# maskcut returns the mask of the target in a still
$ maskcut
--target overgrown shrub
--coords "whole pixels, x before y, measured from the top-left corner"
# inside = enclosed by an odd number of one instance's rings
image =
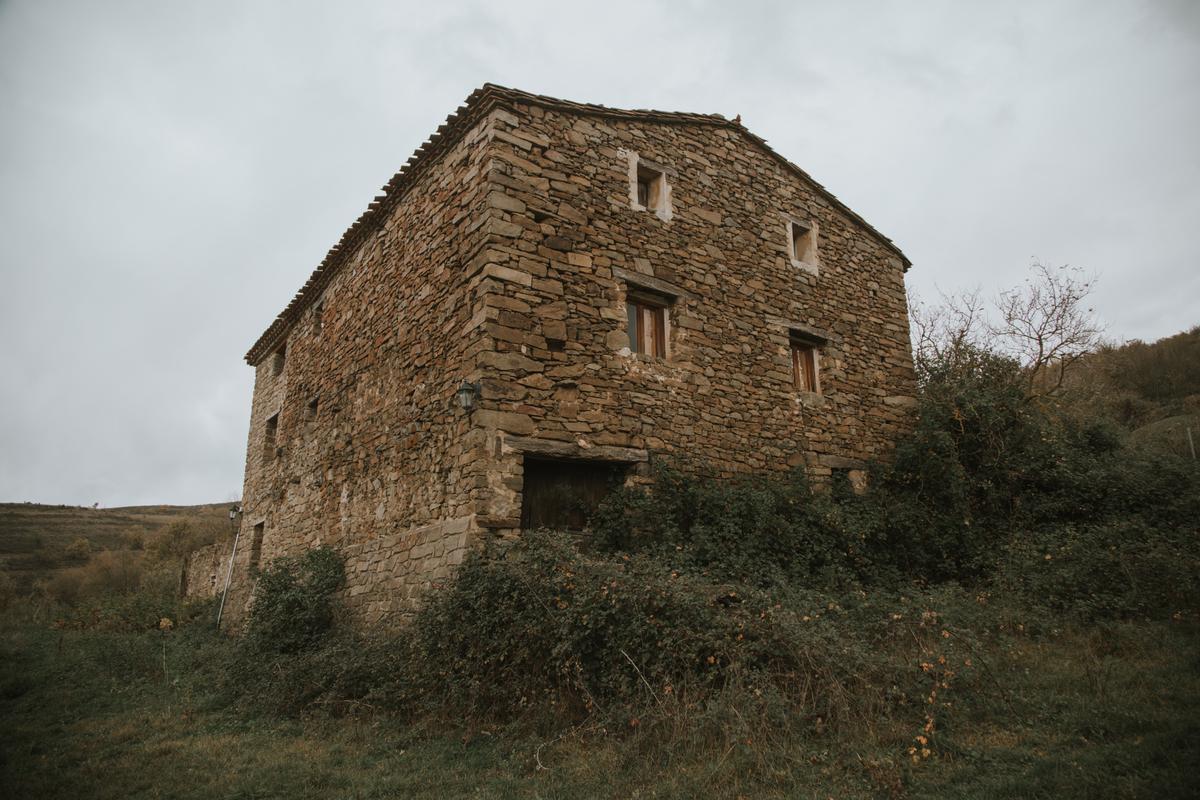
[[[796,470],[782,477],[753,476],[738,480],[718,480],[699,472],[660,462],[654,466],[654,488],[635,487],[618,489],[605,500],[593,521],[592,542],[601,553],[657,553],[665,562],[715,578],[764,587],[788,584],[834,588],[847,582],[865,565],[865,544],[855,531],[848,531],[839,507],[826,495],[812,492],[802,470]]]
[[[1006,553],[1011,544],[1029,536],[1045,542],[1074,539],[1080,530],[1098,530],[1135,522],[1149,537],[1173,537],[1180,526],[1193,528],[1200,509],[1200,469],[1177,458],[1145,456],[1125,447],[1119,431],[1103,418],[1068,414],[1059,406],[1031,400],[1023,394],[1017,363],[965,345],[944,360],[926,360],[922,373],[919,411],[914,431],[898,444],[892,466],[875,474],[871,503],[882,513],[870,517],[882,526],[866,538],[880,545],[873,553],[875,564],[896,566],[905,575],[929,581],[988,581],[1015,562]],[[1086,596],[1090,587],[1080,584],[1078,592]]]
[[[245,646],[253,651],[292,654],[309,649],[331,630],[334,620],[334,594],[345,582],[344,566],[341,556],[331,549],[323,547],[308,551],[298,558],[286,557],[276,559],[259,575],[244,637]]]
[[[474,554],[464,563],[455,581],[434,596],[405,632],[405,678],[382,691],[388,705],[428,711],[438,709],[474,719],[509,720],[552,710],[558,724],[595,715],[611,721],[632,715],[679,713],[699,717],[718,697],[737,702],[747,714],[774,709],[827,725],[872,719],[918,699],[924,677],[910,653],[913,644],[942,646],[936,616],[895,614],[895,595],[852,589],[843,594],[783,587],[774,592],[717,579],[652,553],[610,555],[581,552],[569,536],[539,531],[502,550]]]
[[[85,537],[76,537],[67,546],[64,551],[64,555],[68,558],[75,561],[86,561],[91,553],[91,544]]]
[[[1034,606],[1043,606],[1054,612],[1070,614],[1089,619],[1168,614],[1193,607],[1200,595],[1200,546],[1194,530],[1171,526],[1153,526],[1135,518],[1099,524],[1068,525],[1037,531],[1017,532],[1005,550],[1005,561],[997,576],[997,583]]]
[[[56,571],[37,585],[38,591],[50,600],[66,606],[74,606],[84,603],[94,603],[106,598],[127,596],[138,591],[143,578],[143,567],[141,555],[127,550],[106,550],[95,554],[84,565]]]

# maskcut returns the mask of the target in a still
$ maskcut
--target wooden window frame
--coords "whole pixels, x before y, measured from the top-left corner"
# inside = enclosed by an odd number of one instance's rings
[[[668,358],[669,318],[669,310],[673,300],[668,297],[631,289],[626,295],[627,319],[630,352],[646,355],[653,358],[664,359]]]
[[[821,343],[804,337],[792,334],[789,339],[793,384],[797,391],[820,394],[819,362]]]
[[[642,208],[653,212],[657,212],[663,201],[662,197],[664,190],[665,172],[640,162],[637,167],[636,184],[636,192],[638,203]],[[645,190],[643,195],[643,186]]]

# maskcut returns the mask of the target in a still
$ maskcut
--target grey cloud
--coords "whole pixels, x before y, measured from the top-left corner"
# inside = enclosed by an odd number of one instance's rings
[[[915,262],[909,282],[925,295],[978,285],[990,290],[1017,282],[1032,256],[1102,273],[1095,305],[1115,336],[1154,338],[1194,325],[1200,284],[1190,233],[1200,212],[1200,118],[1193,92],[1200,76],[1199,20],[1194,3],[834,3],[612,2],[586,10],[562,3],[35,2],[0,2],[0,342],[0,499],[90,503],[201,502],[225,499],[240,488],[252,374],[239,358],[382,184],[472,89],[488,80],[559,96],[613,105],[735,114],[900,244]]]

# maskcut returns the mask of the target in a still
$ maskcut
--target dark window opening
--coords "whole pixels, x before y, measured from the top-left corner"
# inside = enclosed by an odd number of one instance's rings
[[[282,346],[279,350],[274,353],[272,364],[272,376],[279,376],[282,372],[284,368],[286,357],[286,346]]]
[[[254,572],[258,571],[261,558],[262,544],[265,527],[265,523],[259,523],[254,526],[250,550],[250,571]]]
[[[850,470],[846,468],[832,468],[830,478],[830,489],[832,496],[836,499],[842,499],[849,498],[854,492],[850,476]]]
[[[631,351],[648,355],[657,358],[667,358],[667,327],[669,299],[644,293],[631,291],[627,297],[627,313],[628,335]]]
[[[832,468],[830,479],[830,488],[833,498],[845,501],[855,495],[862,495],[868,492],[869,486],[869,477],[867,471],[863,468]]]
[[[589,520],[605,497],[623,481],[628,465],[620,463],[578,460],[546,460],[526,458],[524,464],[521,525],[523,529],[547,528],[556,530],[579,531],[586,529]]]
[[[563,352],[565,349],[565,340],[551,338],[547,340],[547,347],[550,352]]]
[[[263,458],[265,463],[269,462],[275,458],[277,453],[278,416],[277,413],[266,420],[265,427],[264,445]]]
[[[314,419],[318,416],[319,402],[319,397],[312,397],[307,405],[307,414],[309,419]]]
[[[315,305],[313,312],[313,334],[318,336],[322,333],[323,329],[324,303],[320,302]]]

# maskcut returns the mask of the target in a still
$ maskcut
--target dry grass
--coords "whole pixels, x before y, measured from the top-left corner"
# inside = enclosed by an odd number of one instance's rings
[[[3,502],[0,506],[0,572],[7,575],[16,595],[28,595],[40,581],[53,581],[61,572],[83,565],[88,557],[107,551],[139,551],[182,521],[194,528],[223,533],[229,529],[227,514],[228,503],[193,506],[150,506],[104,509]],[[78,579],[67,578],[68,584]]]

